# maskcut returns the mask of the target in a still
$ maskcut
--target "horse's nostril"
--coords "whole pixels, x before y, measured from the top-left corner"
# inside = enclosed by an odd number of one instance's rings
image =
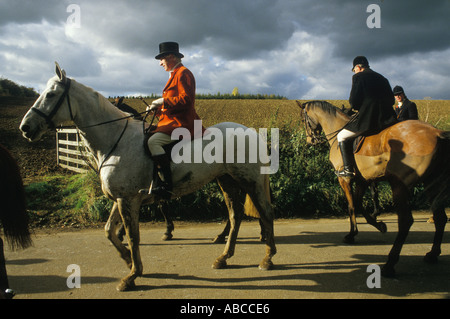
[[[23,125],[19,128],[24,132],[29,132],[30,128],[30,126],[28,125]]]

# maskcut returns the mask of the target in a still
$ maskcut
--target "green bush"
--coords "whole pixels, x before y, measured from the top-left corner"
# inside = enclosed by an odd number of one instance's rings
[[[331,165],[328,159],[328,145],[323,145],[311,146],[306,144],[306,137],[301,122],[287,124],[280,128],[280,165],[279,170],[275,175],[271,176],[271,186],[273,197],[273,201],[277,217],[298,217],[342,214],[343,209],[345,205],[340,188],[338,184]]]
[[[37,221],[41,223],[45,223],[43,216],[49,216],[54,220],[51,222],[72,223],[88,223],[108,220],[107,219],[113,203],[102,194],[98,176],[94,173],[74,175],[73,174],[48,176],[44,180],[26,185],[25,190],[27,201],[27,207],[32,221]]]

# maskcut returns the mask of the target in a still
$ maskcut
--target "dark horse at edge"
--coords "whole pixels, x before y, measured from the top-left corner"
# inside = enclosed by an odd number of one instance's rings
[[[29,229],[28,216],[26,210],[25,194],[22,180],[16,160],[10,154],[7,149],[0,145],[0,201],[2,204],[0,207],[0,224],[2,227],[4,237],[12,250],[20,248],[24,249],[30,246],[32,242]],[[0,299],[12,299],[15,293],[10,289],[6,269],[4,251],[4,243],[0,236]]]

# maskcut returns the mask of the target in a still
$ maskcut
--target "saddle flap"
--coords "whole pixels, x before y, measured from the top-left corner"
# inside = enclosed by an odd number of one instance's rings
[[[355,138],[353,142],[353,153],[358,153],[362,146],[364,142],[365,138],[365,136],[359,136]]]
[[[365,156],[377,156],[385,152],[384,146],[382,142],[382,136],[383,132],[373,135],[363,136],[359,136],[354,140],[353,149],[354,154]]]

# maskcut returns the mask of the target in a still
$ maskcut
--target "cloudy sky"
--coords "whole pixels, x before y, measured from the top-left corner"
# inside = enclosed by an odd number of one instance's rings
[[[0,76],[42,91],[48,79],[54,75],[54,61],[58,61],[70,76],[107,96],[160,93],[169,76],[154,58],[158,51],[158,43],[166,41],[177,41],[184,56],[183,63],[194,73],[197,83],[197,93],[230,93],[237,86],[240,93],[278,94],[293,99],[347,99],[350,91],[352,59],[359,54],[367,56],[372,68],[389,79],[392,87],[398,84],[403,86],[409,98],[450,99],[450,0],[407,0],[180,0],[133,0],[125,1],[103,0],[0,0]],[[378,23],[379,28],[369,28],[368,23]],[[380,11],[371,9],[370,4],[376,4]]]

